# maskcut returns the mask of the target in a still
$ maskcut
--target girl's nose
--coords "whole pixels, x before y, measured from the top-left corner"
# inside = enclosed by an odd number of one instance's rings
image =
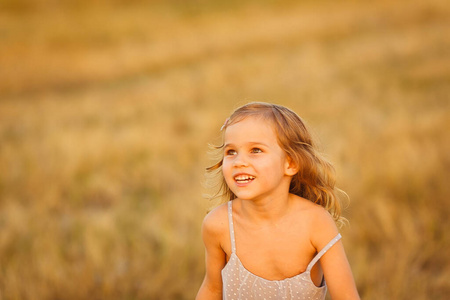
[[[241,154],[242,155],[237,155],[234,161],[233,166],[236,167],[244,167],[248,166],[248,163],[245,157]]]

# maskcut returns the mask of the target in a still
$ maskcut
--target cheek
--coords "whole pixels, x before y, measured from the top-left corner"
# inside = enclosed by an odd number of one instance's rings
[[[279,160],[277,161],[272,163],[268,168],[271,168],[273,170],[272,173],[277,175],[284,174],[284,173],[286,169],[286,165],[283,161]]]
[[[230,162],[228,160],[224,159],[222,165],[222,174],[223,174],[225,178],[226,176],[226,175],[230,173],[231,169],[230,166]]]

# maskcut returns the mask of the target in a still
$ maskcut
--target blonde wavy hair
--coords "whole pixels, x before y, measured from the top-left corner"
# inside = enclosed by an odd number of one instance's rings
[[[341,200],[338,195],[346,196],[345,192],[335,187],[336,180],[334,167],[320,154],[310,134],[301,118],[293,111],[283,106],[274,104],[259,102],[252,102],[236,109],[226,121],[221,130],[225,132],[226,128],[231,125],[239,122],[248,117],[259,117],[272,123],[280,146],[295,165],[299,167],[299,171],[293,176],[290,186],[289,192],[309,200],[325,208],[331,215],[337,224],[342,225],[346,220],[341,215],[342,206]],[[217,192],[210,198],[220,198],[222,203],[235,199],[236,196],[227,185],[222,173],[223,155],[223,149],[224,145],[223,142],[221,146],[212,146],[220,160],[215,164],[207,168],[207,173],[212,173],[219,178],[219,186]]]

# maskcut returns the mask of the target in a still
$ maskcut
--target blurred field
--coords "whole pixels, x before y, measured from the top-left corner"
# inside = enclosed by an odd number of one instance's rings
[[[339,186],[349,193],[351,203],[345,214],[351,225],[343,229],[344,241],[362,299],[446,299],[450,293],[450,184],[450,98],[450,5],[448,1],[256,1],[119,1],[76,1],[2,0],[0,10],[0,299],[193,299],[203,277],[204,267],[200,225],[209,203],[201,196],[208,191],[202,187],[204,168],[209,165],[207,143],[218,141],[220,125],[234,108],[249,101],[268,101],[283,104],[295,110],[306,120],[319,139],[323,149],[336,166]]]

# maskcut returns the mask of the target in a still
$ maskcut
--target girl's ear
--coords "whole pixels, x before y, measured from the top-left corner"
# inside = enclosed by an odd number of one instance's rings
[[[297,165],[293,159],[292,158],[288,156],[286,160],[285,169],[285,175],[289,176],[293,176],[298,173],[299,169]]]

